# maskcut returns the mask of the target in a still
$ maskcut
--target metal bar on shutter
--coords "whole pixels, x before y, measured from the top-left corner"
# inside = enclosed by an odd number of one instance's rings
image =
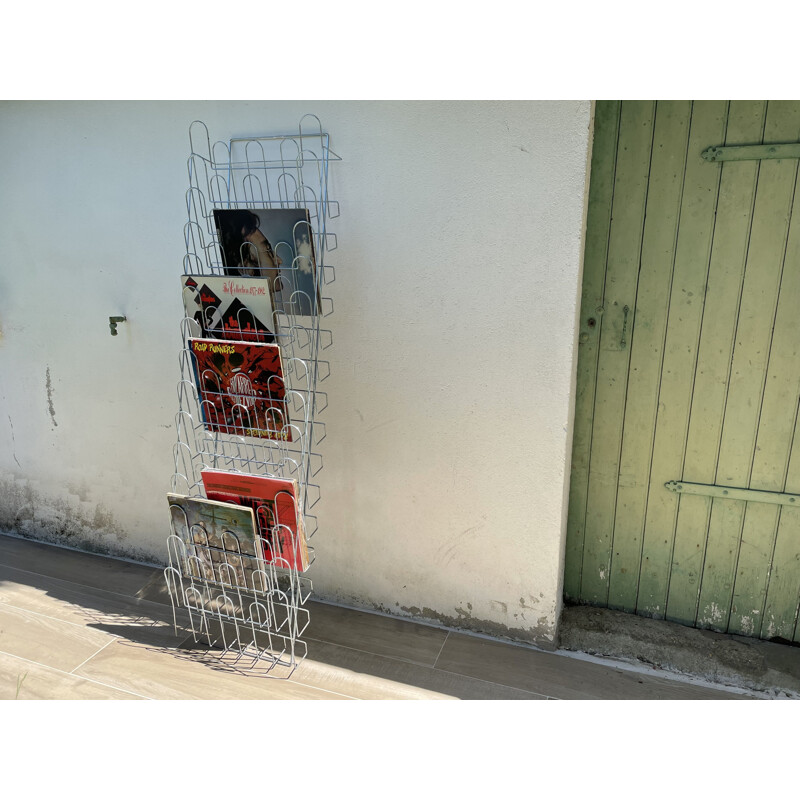
[[[716,497],[735,500],[785,505],[796,504],[800,507],[800,495],[713,485],[698,484],[672,480],[664,484],[669,491],[688,494]]]
[[[734,161],[800,158],[800,143],[787,143],[783,144],[752,145],[738,146],[713,146],[709,147],[701,153],[701,157],[710,162],[727,161]]]

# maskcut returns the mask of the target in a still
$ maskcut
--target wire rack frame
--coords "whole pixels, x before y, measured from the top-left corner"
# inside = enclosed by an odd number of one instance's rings
[[[307,212],[307,219],[295,224],[291,241],[274,242],[275,267],[256,276],[268,284],[274,303],[271,332],[249,331],[246,341],[277,343],[281,350],[282,381],[276,382],[270,420],[254,418],[252,405],[235,401],[224,420],[217,416],[224,389],[202,380],[190,341],[210,336],[205,320],[187,316],[181,321],[174,463],[171,492],[191,497],[205,497],[201,470],[210,469],[293,480],[297,487],[297,510],[309,541],[317,531],[317,517],[312,513],[321,496],[317,477],[324,463],[317,449],[326,436],[326,425],[318,419],[328,406],[327,394],[321,386],[330,374],[330,362],[323,357],[333,342],[331,330],[320,325],[334,311],[327,287],[335,281],[335,270],[326,258],[339,244],[328,223],[339,215],[339,205],[328,197],[329,162],[342,160],[330,149],[329,137],[315,115],[302,117],[296,134],[211,141],[206,124],[196,121],[190,126],[183,275],[195,277],[230,275],[214,212],[227,210],[290,209]],[[164,573],[177,625],[177,609],[186,611],[195,641],[209,644],[230,667],[287,679],[308,652],[301,637],[310,619],[305,605],[314,587],[305,572],[270,554],[269,538],[292,536],[281,524],[258,528],[254,552],[246,551],[232,530],[224,531],[221,541],[211,541],[202,526],[177,522],[171,506],[168,563]],[[228,340],[242,339],[243,321],[215,328],[214,336]],[[311,251],[301,252],[295,243],[304,236],[311,244]],[[308,546],[308,567],[314,563],[313,547]]]

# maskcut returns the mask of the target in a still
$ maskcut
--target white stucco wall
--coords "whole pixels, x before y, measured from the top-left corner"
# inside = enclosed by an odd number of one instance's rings
[[[331,146],[344,160],[331,167],[330,195],[341,202],[341,216],[330,224],[340,246],[327,260],[336,267],[331,368],[321,489],[313,582],[320,598],[544,644],[552,644],[560,602],[571,405],[591,109],[590,102],[417,102],[1,103],[0,120],[0,528],[153,562],[164,559],[178,372],[180,290],[189,123],[205,120],[213,139],[294,131],[302,114],[316,112],[331,135]],[[109,335],[108,316],[128,315],[116,338]]]

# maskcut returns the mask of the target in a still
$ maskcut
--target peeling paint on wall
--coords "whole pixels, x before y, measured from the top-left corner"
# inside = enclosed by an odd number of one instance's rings
[[[500,639],[504,639],[517,643],[532,644],[542,648],[552,650],[556,649],[555,627],[550,616],[544,615],[538,618],[536,625],[528,628],[514,627],[493,621],[479,618],[472,615],[471,605],[467,604],[468,610],[458,607],[454,609],[455,616],[442,613],[428,607],[404,606],[397,604],[395,609],[387,608],[380,604],[368,603],[351,598],[351,604],[357,607],[371,608],[376,611],[396,617],[412,618],[418,621],[425,622],[471,633],[478,633]]]
[[[539,617],[535,626],[529,628],[513,627],[490,620],[482,619],[469,615],[462,615],[454,617],[436,611],[428,607],[424,607],[416,613],[401,607],[402,610],[416,617],[434,622],[448,627],[487,635],[516,642],[533,644],[550,649],[555,649],[555,627],[546,616]]]
[[[743,615],[741,618],[741,630],[744,636],[753,636],[755,632],[755,621],[751,615]],[[758,615],[761,610],[753,610],[753,615]]]
[[[723,619],[724,615],[722,610],[717,603],[713,602],[708,606],[706,606],[703,613],[699,616],[698,621],[699,625],[714,628],[718,628],[720,623]]]
[[[63,496],[47,495],[33,488],[29,481],[6,475],[0,477],[0,531],[5,531],[29,538],[63,545],[91,552],[135,558],[137,553],[132,554],[129,544],[121,545],[128,535],[109,509],[101,503],[94,503],[70,493]]]
[[[508,606],[505,602],[498,600],[492,600],[491,603],[494,609],[498,611],[503,614],[508,615]]]

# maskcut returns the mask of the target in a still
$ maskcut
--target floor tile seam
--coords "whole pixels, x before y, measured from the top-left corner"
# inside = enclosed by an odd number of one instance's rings
[[[75,674],[77,670],[81,668],[96,656],[110,645],[117,641],[119,637],[115,637],[106,643],[96,651],[77,666],[72,669],[69,674]]]
[[[346,667],[341,667],[330,665],[326,665],[322,662],[316,662],[335,669],[351,672],[356,675],[355,682],[361,685],[364,675],[377,681],[383,681],[407,688],[411,691],[421,692],[427,695],[435,695],[431,697],[424,696],[404,697],[387,694],[374,697],[359,697],[347,695],[342,695],[351,699],[371,701],[380,700],[455,700],[462,699],[437,690],[402,682],[389,678],[369,673],[356,673]],[[300,683],[293,678],[289,678],[290,681]],[[380,687],[372,687],[379,693]],[[309,684],[313,687],[318,688],[315,684]],[[326,690],[338,694],[334,690]]]
[[[640,675],[657,681],[661,680],[668,684],[687,685],[700,689],[706,689],[720,693],[742,695],[756,699],[767,699],[753,694],[754,690],[741,688],[707,681],[697,677],[684,674],[661,671],[657,671],[644,665],[630,663],[608,657],[598,656],[577,651],[572,651],[560,648],[554,651],[546,651],[532,646],[521,644],[520,649],[548,656],[565,657],[569,660],[594,664],[612,671],[628,674]],[[497,644],[512,644],[491,639],[465,634],[471,638],[481,638]],[[510,684],[499,684],[510,686],[525,691],[534,691]],[[552,698],[566,700],[571,698],[551,696]]]
[[[104,624],[118,623],[121,621],[112,619],[92,620],[84,624],[70,621],[11,603],[0,601],[0,608],[2,606],[32,615],[68,625],[74,626],[83,629],[95,630],[117,639],[127,638],[121,634],[105,631],[98,627],[93,626]],[[144,628],[153,627],[162,623],[162,620],[155,620],[147,615],[139,615],[139,616],[127,618],[125,622],[132,625],[138,625]],[[142,621],[146,620],[147,624]]]
[[[470,675],[436,667],[432,665],[366,650],[334,642],[306,637],[307,641],[316,641],[322,644],[327,644],[361,653],[386,659],[400,663],[425,668],[435,672],[464,678],[494,686],[521,691],[544,698],[553,699],[563,699],[532,690],[506,683],[502,683]]]
[[[141,695],[128,689],[123,689],[112,684],[102,684],[110,686],[108,688],[118,688],[146,699],[161,700],[173,700],[204,701],[218,699],[208,696],[178,697],[174,696],[154,698]],[[176,648],[155,645],[153,646],[146,646],[148,650],[155,653],[160,656],[167,656],[176,657]],[[177,688],[169,683],[159,682],[158,688],[168,693],[181,692],[182,687]],[[191,676],[185,679],[181,679],[181,683],[187,683],[191,684]],[[191,659],[187,659],[194,664],[199,663],[201,667],[208,665],[201,662],[197,662]],[[226,672],[223,677],[230,679],[232,676]],[[76,670],[84,667],[85,663],[76,668]],[[76,673],[76,676],[83,678],[84,676]],[[317,689],[314,686],[308,688]],[[129,673],[134,671],[129,669]],[[274,698],[265,698],[269,700]],[[98,654],[96,653],[92,658]],[[86,680],[93,680],[88,678]],[[321,689],[319,691],[326,691]]]
[[[192,636],[192,632],[190,628],[181,626],[176,626],[169,622],[165,622],[161,620],[153,620],[148,617],[141,617],[139,621],[143,621],[140,628],[147,630],[153,629],[162,625],[171,631],[171,635],[176,638],[184,634],[183,638],[176,643],[175,648],[184,644],[188,638]],[[131,641],[127,636],[121,635],[119,639]]]
[[[359,698],[332,690],[324,689],[289,677],[285,679],[288,682],[307,688],[313,689],[344,697],[347,699],[358,700]],[[174,647],[168,647],[163,651],[173,655],[183,645],[192,640],[192,643],[197,644],[193,633],[189,632],[188,636]]]
[[[459,672],[452,670],[447,670],[437,667],[437,671],[445,672],[464,677],[485,682],[490,684],[538,695],[547,699],[566,701],[571,699],[596,700],[608,699],[597,695],[596,693],[582,697],[566,697],[544,691],[539,691],[521,686],[513,683],[491,681],[465,672]],[[568,686],[563,688],[569,691]],[[557,690],[557,686],[552,688]]]
[[[410,664],[413,666],[422,666],[432,670],[432,667],[414,662],[388,656],[384,656],[359,649],[320,640],[313,640],[323,644],[329,644],[369,655],[375,655],[383,658],[387,658],[400,663]],[[308,688],[315,689],[339,696],[354,700],[362,700],[362,698],[333,690],[324,688],[303,682],[291,677],[284,679],[290,682]],[[179,644],[183,644],[190,639],[192,634]]]
[[[446,635],[443,641],[439,651],[434,662],[433,667],[435,669],[441,656],[445,646],[448,640],[450,635],[450,631],[447,631]]]
[[[589,679],[590,688],[587,690],[577,690],[582,692],[582,696],[566,696],[541,692],[513,684],[507,683],[500,683],[495,685],[503,686],[534,694],[538,694],[548,699],[565,701],[576,700],[657,700],[661,699],[668,700],[673,700],[694,699],[692,698],[668,698],[646,697],[633,697],[624,691],[624,687],[620,688],[617,693],[625,696],[622,697],[609,697],[600,695],[596,692],[591,692],[591,679]],[[698,689],[709,689],[717,691],[714,687],[699,686],[685,682],[674,682],[681,686],[691,685]],[[483,680],[490,683],[492,682],[466,673],[456,672],[455,674],[471,678],[475,680]],[[711,698],[703,698],[701,697],[696,700],[721,700],[726,699],[717,697]],[[575,691],[566,686],[562,687],[567,691]],[[655,688],[665,689],[664,686]]]
[[[319,691],[353,700],[360,700],[363,698],[360,698],[330,689],[326,689],[312,684],[308,684],[290,677],[285,680],[292,684]]]
[[[8,562],[2,561],[0,565],[7,569],[34,574],[46,578],[67,583],[77,583],[67,578],[59,577],[57,574],[31,569]],[[143,585],[136,584],[136,589],[131,589],[132,593],[130,596],[135,596],[145,588],[152,582],[153,576],[147,579]],[[89,588],[95,588],[101,591],[106,591],[110,593],[117,593],[103,587],[96,587],[89,584],[84,584]],[[84,566],[82,565],[73,565],[77,570]],[[119,574],[114,575],[111,573],[110,577],[120,578]],[[89,562],[86,566],[89,571],[92,566]],[[2,552],[0,549],[0,558],[2,558]],[[120,576],[125,577],[125,572]],[[23,559],[27,562],[31,559]]]
[[[68,625],[82,629],[97,630],[115,638],[120,638],[118,634],[108,632],[93,628],[88,624],[85,625],[56,617],[43,613],[2,601],[0,601],[0,607],[4,607],[53,621],[61,624]],[[142,619],[140,617],[136,619]]]
[[[8,652],[0,650],[0,654],[4,655],[23,662],[35,665],[49,671],[57,673],[64,676],[74,677],[87,682],[132,695],[147,700],[152,700],[153,698],[132,691],[121,687],[106,683],[84,675],[74,674],[49,665]]]
[[[386,658],[399,662],[433,669],[433,664],[397,656],[390,655],[348,645],[326,639],[321,639],[314,637],[304,636],[301,641],[314,642],[335,646],[377,657]]]
[[[164,567],[156,563],[136,560],[120,555],[113,555],[82,550],[62,543],[47,541],[18,535],[8,530],[5,530],[0,533],[0,546],[3,538],[24,542],[35,547],[55,548],[91,557],[103,558],[109,560],[126,563],[138,567],[150,568],[157,570]]]
[[[164,582],[164,585],[167,585],[164,570],[166,568],[160,568],[157,574],[152,576],[145,581],[145,583],[136,590],[135,595],[138,599],[145,599],[139,597],[139,593],[143,592],[148,587],[153,583],[156,577],[157,577]],[[157,601],[148,601],[151,602],[159,602]],[[169,588],[166,590],[169,591]]]
[[[464,673],[460,673],[456,672],[455,675],[465,677],[503,687],[513,689],[537,696],[542,699],[566,702],[573,701],[588,701],[643,700],[658,700],[662,698],[650,697],[634,697],[626,695],[619,697],[610,697],[586,690],[577,690],[579,693],[571,696],[562,696],[540,692],[508,683],[496,683]],[[663,698],[666,700],[677,700],[690,699],[692,698]],[[704,700],[709,698],[699,698],[697,699]],[[618,693],[625,695],[622,691]]]
[[[655,669],[646,665],[623,661],[604,656],[598,656],[580,651],[572,651],[559,649],[556,654],[578,661],[595,664],[624,672],[642,675],[657,680],[663,680],[683,685],[689,685],[729,694],[743,695],[757,699],[766,699],[759,695],[758,690],[751,689],[713,682],[690,674]]]
[[[58,582],[67,585],[68,590],[80,594],[89,594],[92,592],[98,592],[123,598],[128,601],[134,601],[138,603],[151,603],[155,605],[167,605],[137,597],[136,594],[126,594],[101,587],[76,582],[45,573],[39,572],[8,564],[2,563],[0,567]],[[28,584],[18,584],[21,585],[30,585]],[[69,587],[77,587],[72,589]]]
[[[551,699],[558,700],[565,699],[559,697],[510,683],[495,681],[469,674],[436,667],[436,671],[456,676],[467,678],[471,680],[479,681],[494,686],[525,692],[546,699]]]
[[[277,679],[264,675],[263,677],[272,680],[282,681],[305,688],[345,698],[351,700],[359,700],[360,698],[337,691],[306,683],[302,681],[291,678]],[[174,657],[176,653],[176,647],[166,646],[161,647],[157,646],[158,652],[165,655],[170,655]],[[247,668],[239,668],[243,672],[247,672]],[[246,677],[259,677],[257,676],[249,675]],[[313,698],[316,699],[326,699],[324,698]]]

